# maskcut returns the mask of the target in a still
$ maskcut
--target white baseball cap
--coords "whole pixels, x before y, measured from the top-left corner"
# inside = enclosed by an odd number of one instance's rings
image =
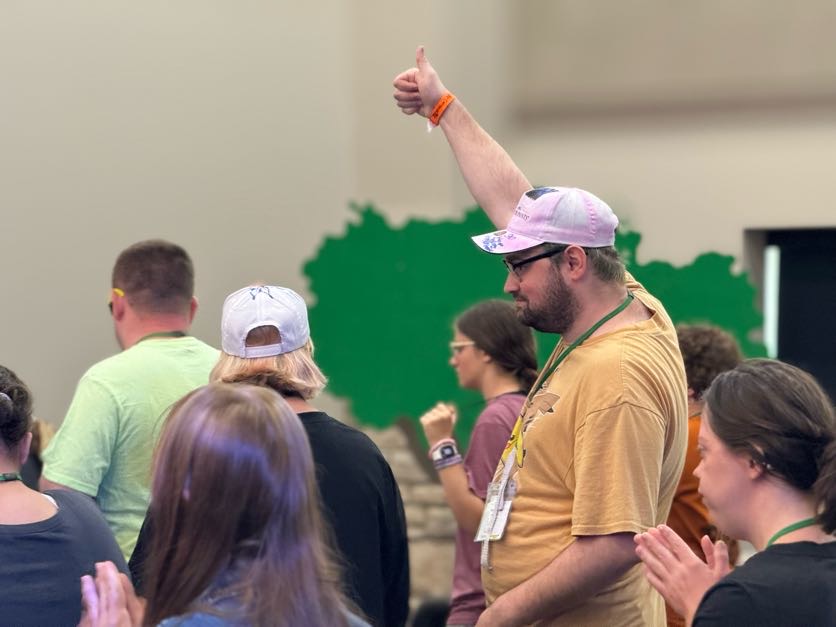
[[[221,326],[222,348],[225,353],[242,358],[253,358],[274,356],[297,350],[305,345],[310,336],[306,305],[302,297],[287,287],[257,285],[243,288],[229,295],[224,301]],[[246,346],[246,339],[250,331],[261,326],[272,326],[276,328],[280,337],[279,343],[265,346]]]
[[[533,189],[523,194],[506,229],[476,236],[471,238],[481,249],[494,254],[506,254],[523,250],[545,243],[563,244],[594,248],[613,246],[615,239],[615,231],[619,221],[611,208],[602,200],[589,192],[578,188],[542,187]]]

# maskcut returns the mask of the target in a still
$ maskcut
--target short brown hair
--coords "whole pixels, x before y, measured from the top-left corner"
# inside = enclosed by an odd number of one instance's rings
[[[134,244],[121,252],[115,263],[112,274],[112,287],[122,289],[132,307],[144,313],[181,314],[188,312],[194,292],[194,271],[192,262],[186,251],[178,245],[162,240],[157,239],[142,241]]]
[[[623,283],[625,280],[625,267],[617,250],[613,247],[602,247],[600,248],[585,248],[584,250],[596,276],[602,281],[609,283]]]
[[[598,247],[594,248],[582,247],[589,263],[595,276],[600,280],[607,283],[624,283],[626,271],[624,264],[616,248],[612,247]],[[562,252],[552,257],[552,263],[555,267],[559,266],[562,256]]]
[[[680,349],[683,358],[688,386],[694,393],[696,399],[700,399],[717,375],[733,368],[742,361],[742,355],[736,339],[720,328],[709,325],[677,325],[676,330]]]

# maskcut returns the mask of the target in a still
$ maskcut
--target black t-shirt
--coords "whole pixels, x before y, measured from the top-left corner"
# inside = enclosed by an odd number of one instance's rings
[[[342,555],[348,594],[360,607],[372,624],[382,627],[397,627],[406,624],[409,595],[409,564],[405,517],[399,489],[388,464],[376,445],[363,433],[336,420],[323,412],[306,412],[299,415],[309,439],[316,468],[317,480],[327,520],[334,532],[337,547]]]
[[[405,518],[401,496],[391,469],[376,445],[365,434],[321,412],[302,412],[299,416],[308,436],[316,469],[316,477],[326,521],[331,529],[341,558],[347,595],[373,625],[380,627],[400,627],[406,624],[410,589],[408,549]],[[153,531],[153,521],[147,517],[142,527],[130,564],[134,582],[142,590],[142,571]]]
[[[836,625],[836,541],[819,545],[808,541],[774,545],[753,556],[743,565],[737,568],[708,591],[699,606],[693,621],[693,627],[735,626],[782,627],[811,627]]]
[[[80,577],[85,574],[95,575],[94,563],[100,561],[112,560],[120,571],[127,573],[127,566],[112,533],[93,500],[88,496],[67,490],[56,490],[47,492],[56,502],[58,510],[54,516],[39,522],[16,525],[0,525],[0,624],[19,627],[77,625],[81,611]]]

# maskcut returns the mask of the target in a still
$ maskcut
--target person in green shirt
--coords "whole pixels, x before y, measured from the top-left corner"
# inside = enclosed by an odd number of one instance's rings
[[[206,383],[219,354],[217,350],[188,334],[198,304],[194,296],[194,272],[191,260],[183,247],[161,240],[149,240],[134,244],[120,254],[113,269],[110,308],[116,337],[123,351],[94,365],[81,378],[63,423],[45,452],[41,489],[68,488],[93,497],[111,528],[125,557],[130,557],[148,505],[151,458],[163,418],[172,404],[189,392]]]

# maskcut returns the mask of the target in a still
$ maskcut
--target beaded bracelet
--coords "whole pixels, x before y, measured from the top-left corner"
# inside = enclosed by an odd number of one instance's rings
[[[454,456],[433,461],[434,467],[437,471],[451,466],[463,463],[463,458],[459,453]]]

